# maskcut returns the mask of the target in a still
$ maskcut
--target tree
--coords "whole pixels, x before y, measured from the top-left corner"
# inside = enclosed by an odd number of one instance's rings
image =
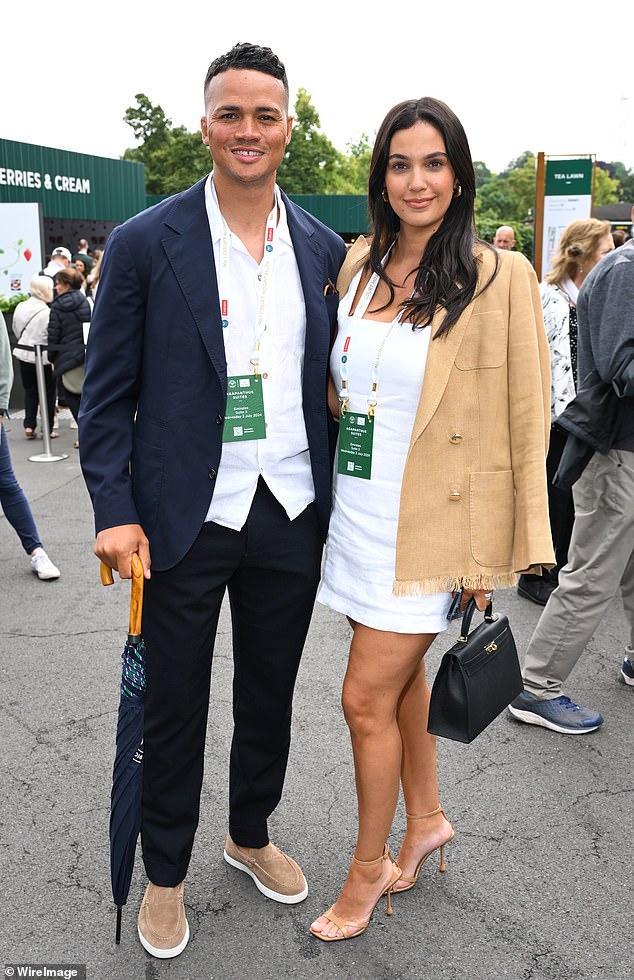
[[[199,132],[192,133],[181,127],[174,128],[159,105],[154,106],[144,94],[137,94],[137,106],[128,108],[123,119],[131,126],[135,137],[142,145],[125,151],[123,159],[144,163],[146,172],[146,190],[148,194],[165,195],[180,192],[210,171],[211,163],[208,149],[203,143]]]
[[[593,202],[595,206],[600,206],[617,202],[619,198],[618,192],[619,188],[619,182],[617,178],[612,178],[606,170],[596,165],[594,175],[594,191]]]
[[[340,167],[341,155],[326,136],[320,130],[320,117],[305,89],[299,88],[295,104],[292,137],[281,165],[278,170],[278,182],[287,194],[323,194],[336,192],[338,172]]]

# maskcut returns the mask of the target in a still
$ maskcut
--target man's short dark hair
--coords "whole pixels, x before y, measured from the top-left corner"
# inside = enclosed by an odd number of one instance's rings
[[[204,84],[204,92],[205,98],[208,86],[213,77],[229,69],[245,69],[259,71],[282,81],[288,102],[289,87],[285,68],[283,64],[270,48],[242,42],[235,45],[229,52],[216,58],[208,68]]]

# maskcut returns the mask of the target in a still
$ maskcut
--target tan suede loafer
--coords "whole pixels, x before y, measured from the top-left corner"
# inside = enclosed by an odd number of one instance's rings
[[[171,958],[180,954],[188,943],[190,934],[184,906],[184,881],[174,887],[162,887],[149,882],[141,904],[138,919],[138,933],[141,944],[153,956],[159,958]]]
[[[308,884],[298,864],[272,843],[260,848],[246,848],[238,847],[228,834],[223,857],[227,863],[249,875],[253,880],[259,891],[267,897],[284,904],[295,904],[304,900],[308,894]]]

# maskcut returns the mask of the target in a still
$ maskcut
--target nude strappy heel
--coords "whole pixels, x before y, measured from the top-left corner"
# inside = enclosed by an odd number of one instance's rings
[[[440,850],[439,872],[446,872],[446,867],[444,854],[445,846],[456,836],[452,825],[451,830],[451,836],[442,844],[430,849],[429,851],[425,853],[418,863],[413,877],[401,873],[401,881],[407,883],[403,886],[393,890],[397,893],[404,892],[413,888],[418,879],[421,868],[425,862],[436,850]],[[422,820],[436,815],[440,812],[447,819],[446,815],[440,805],[437,808],[427,813],[420,815],[406,814],[407,820]]]
[[[383,896],[387,894],[387,914],[392,915],[391,895],[395,884],[401,877],[401,871],[391,857],[387,843],[380,858],[369,861],[362,861],[353,856],[352,862],[360,866],[367,866],[375,865],[383,861],[390,860],[393,867],[393,873],[390,882],[382,888],[374,904],[369,916],[366,920],[343,920],[333,912],[334,906],[330,907],[322,916],[332,923],[341,931],[341,935],[329,936],[310,928],[311,933],[318,938],[326,942],[351,939],[362,934],[367,928],[377,904]],[[347,932],[349,928],[355,929],[351,932]]]

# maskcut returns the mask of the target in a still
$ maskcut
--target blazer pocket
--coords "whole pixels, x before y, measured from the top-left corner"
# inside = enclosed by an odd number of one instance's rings
[[[463,339],[455,359],[455,364],[458,369],[466,371],[481,368],[492,368],[499,367],[507,361],[507,331],[505,319],[501,311],[490,311],[472,314]]]
[[[479,564],[485,566],[507,566],[512,564],[513,552],[515,500],[513,471],[502,471],[471,473],[470,478],[470,531],[472,555]]]

